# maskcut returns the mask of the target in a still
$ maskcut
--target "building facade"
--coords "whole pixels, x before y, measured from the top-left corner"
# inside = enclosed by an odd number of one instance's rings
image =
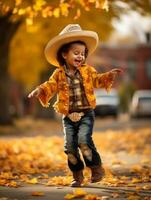
[[[151,89],[151,42],[146,44],[128,45],[124,45],[120,46],[120,45],[116,46],[102,45],[99,46],[95,55],[93,55],[89,61],[89,63],[95,66],[96,66],[97,70],[100,71],[107,71],[113,68],[117,67],[121,67],[123,68],[125,72],[123,77],[124,81],[131,82],[136,86],[136,89]]]

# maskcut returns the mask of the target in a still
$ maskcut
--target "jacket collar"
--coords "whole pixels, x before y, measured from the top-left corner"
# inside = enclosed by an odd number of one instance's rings
[[[66,71],[64,66],[59,66],[59,68],[60,70],[65,72]],[[87,64],[82,64],[81,66],[77,67],[78,70],[85,66],[87,66]]]

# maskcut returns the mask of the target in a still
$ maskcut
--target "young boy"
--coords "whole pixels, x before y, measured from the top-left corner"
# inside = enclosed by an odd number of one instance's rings
[[[48,107],[49,105],[49,101],[57,92],[57,102],[53,105],[56,111],[63,114],[62,121],[63,119],[64,137],[64,150],[67,155],[68,161],[68,165],[73,174],[74,179],[71,184],[72,187],[79,187],[82,183],[84,178],[83,175],[84,164],[80,157],[79,150],[81,150],[86,166],[91,169],[91,182],[97,182],[101,180],[104,174],[104,170],[102,164],[100,156],[93,142],[92,136],[94,121],[94,109],[96,105],[96,100],[94,94],[94,88],[104,88],[109,91],[113,83],[116,74],[122,71],[119,69],[115,69],[103,74],[98,73],[94,68],[84,63],[88,55],[92,53],[96,48],[98,44],[98,36],[96,32],[84,30],[77,24],[68,24],[59,35],[50,40],[45,49],[45,55],[49,63],[58,67],[49,79],[49,80],[39,86],[28,95],[29,98],[34,97],[38,98],[43,106]]]

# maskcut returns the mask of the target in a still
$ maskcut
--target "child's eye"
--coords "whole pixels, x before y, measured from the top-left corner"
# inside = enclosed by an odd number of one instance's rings
[[[78,52],[74,52],[75,55],[80,55],[80,53]],[[81,53],[81,56],[85,56],[85,53]]]

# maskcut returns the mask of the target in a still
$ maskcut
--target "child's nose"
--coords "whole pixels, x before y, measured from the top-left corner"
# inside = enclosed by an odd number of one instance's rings
[[[79,54],[78,58],[82,59],[83,57],[83,55]]]

